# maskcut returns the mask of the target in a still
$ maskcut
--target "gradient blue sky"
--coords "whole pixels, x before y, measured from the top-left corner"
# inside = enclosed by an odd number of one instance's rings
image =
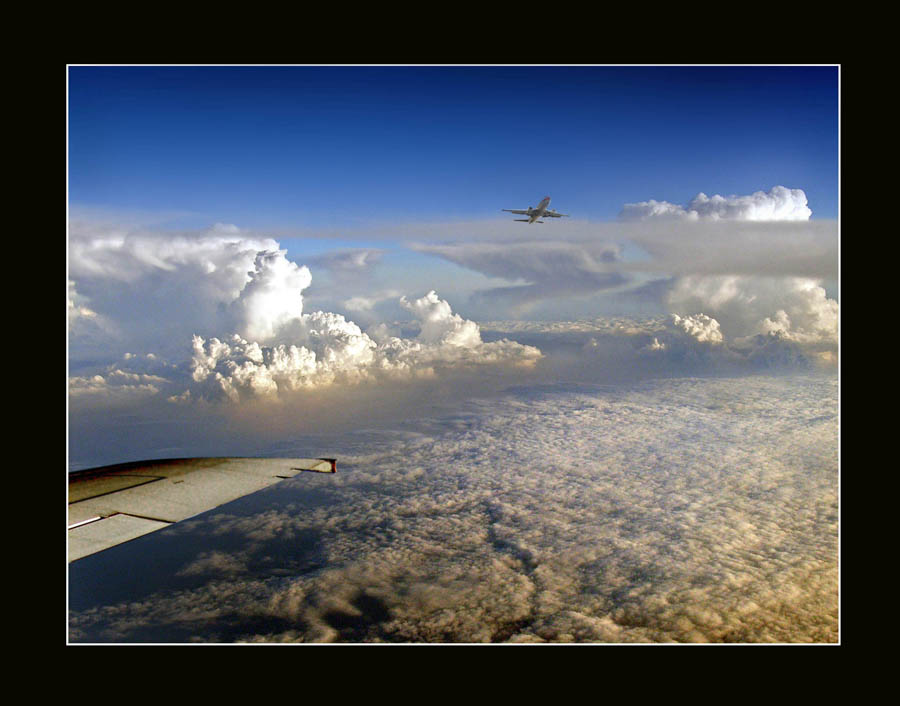
[[[525,208],[549,193],[557,210],[594,221],[613,221],[625,203],[657,199],[683,205],[698,194],[748,194],[778,185],[805,190],[814,219],[835,219],[838,213],[838,68],[828,67],[145,67],[71,66],[68,71],[69,197],[70,206],[157,214],[172,227],[203,227],[221,221],[252,229],[337,229],[412,222],[502,218],[499,208]]]

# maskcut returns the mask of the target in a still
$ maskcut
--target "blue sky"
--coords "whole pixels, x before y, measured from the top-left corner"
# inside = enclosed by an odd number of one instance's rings
[[[159,269],[186,267],[183,278],[165,285],[181,292],[202,286],[181,244],[148,246],[139,236],[144,229],[171,240],[188,230],[196,242],[192,257],[205,258],[203,235],[227,225],[238,239],[272,238],[293,264],[310,266],[313,281],[303,294],[305,309],[336,312],[365,326],[404,315],[398,297],[438,292],[460,315],[475,320],[531,317],[544,320],[625,313],[654,315],[669,311],[673,289],[640,289],[675,276],[799,276],[821,281],[831,299],[837,291],[838,137],[838,67],[317,66],[71,66],[68,83],[69,278],[81,304],[122,324],[160,310],[164,320],[181,318],[184,296],[170,312],[157,305],[172,292],[140,289],[158,282]],[[778,202],[802,205],[801,220],[751,232],[735,221],[715,233],[660,225],[635,232],[618,219],[626,203],[682,209],[701,193],[726,197],[725,219],[783,219],[794,215],[765,211]],[[528,227],[500,209],[534,206],[545,194],[553,197],[552,207],[572,217]],[[125,258],[131,260],[133,311],[118,305],[115,284],[97,275],[119,271],[103,258]],[[133,236],[124,249],[103,240],[108,228],[124,229]],[[745,334],[782,309],[774,301],[772,311],[754,311]],[[704,297],[715,288],[706,278],[693,284]],[[346,250],[368,253],[352,266]],[[225,263],[202,260],[207,275]],[[300,301],[296,281],[284,285]],[[778,296],[794,297],[788,283]],[[148,334],[169,341],[171,336],[148,330]]]
[[[343,229],[379,224],[503,217],[498,209],[531,206],[547,193],[558,210],[594,221],[613,221],[624,204],[652,199],[683,204],[698,194],[748,194],[778,185],[805,190],[815,220],[838,217],[838,71],[836,67],[139,67],[74,66],[69,69],[69,197],[71,206],[160,214],[174,226],[202,227],[219,221],[253,229]]]

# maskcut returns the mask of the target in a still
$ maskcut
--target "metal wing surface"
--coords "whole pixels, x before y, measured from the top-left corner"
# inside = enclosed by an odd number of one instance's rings
[[[529,210],[525,210],[505,209],[501,209],[502,211],[509,212],[516,214],[525,215],[529,214],[530,212]]]
[[[334,459],[308,458],[291,458],[271,459],[257,458],[209,457],[142,461],[101,467],[70,473],[68,481],[68,558],[70,562],[168,526],[304,472],[335,473],[337,467]]]

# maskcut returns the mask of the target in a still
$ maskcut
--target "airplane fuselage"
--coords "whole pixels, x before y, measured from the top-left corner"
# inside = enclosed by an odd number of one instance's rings
[[[545,196],[535,209],[529,209],[529,223],[533,223],[541,217],[543,216],[551,200],[550,196]]]

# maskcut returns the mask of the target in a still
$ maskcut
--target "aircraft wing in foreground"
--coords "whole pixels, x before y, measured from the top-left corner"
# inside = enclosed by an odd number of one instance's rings
[[[303,472],[336,473],[335,459],[307,458],[256,458],[208,457],[141,461],[94,468],[70,473],[68,481],[68,561],[73,561],[160,529],[259,490]]]
[[[536,222],[543,223],[539,218],[546,217],[558,218],[561,217],[568,217],[568,214],[561,214],[552,209],[548,209],[551,198],[547,195],[539,204],[536,208],[530,207],[524,210],[510,209],[500,209],[515,214],[528,216],[528,218],[522,219],[513,219],[522,222],[532,223]]]

